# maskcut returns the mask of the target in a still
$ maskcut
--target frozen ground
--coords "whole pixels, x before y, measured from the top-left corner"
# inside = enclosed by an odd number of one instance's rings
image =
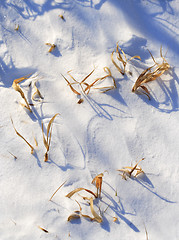
[[[99,239],[142,240],[146,238],[155,240],[179,240],[179,169],[178,165],[179,153],[179,64],[179,0],[33,0],[0,0],[0,7],[0,147],[0,240],[57,239]],[[68,70],[79,82],[96,67],[89,81],[105,75],[103,68],[108,67],[116,80],[117,88],[102,94],[98,90],[90,91],[88,96],[83,96],[84,102],[77,105],[78,98],[71,90],[61,73],[69,80]],[[84,187],[96,192],[95,186],[91,184],[93,177],[104,171],[101,199],[95,199],[95,211],[104,218],[102,223],[92,222],[84,218],[68,222],[68,216],[80,208],[75,200],[80,203],[83,213],[92,216],[89,206],[77,193],[70,200],[64,196],[75,188]],[[161,44],[167,60],[171,67],[170,71],[147,85],[151,95],[151,101],[144,95],[138,95],[131,92],[132,86],[142,71],[154,63],[147,49],[149,49],[157,61],[161,62],[160,51]],[[111,61],[111,54],[117,43],[129,57],[140,55],[141,61],[133,60],[126,66],[133,74],[121,75]],[[46,129],[50,119],[57,113],[61,114],[54,119],[49,161],[44,162],[45,149],[42,135],[41,124],[42,120]],[[135,163],[143,157],[146,159],[139,164],[146,173],[125,181],[116,170]],[[12,88],[13,80],[32,73],[32,77],[19,84],[31,106],[32,114],[19,103],[24,103],[19,93]],[[35,80],[44,99],[40,101],[33,101],[32,96],[35,90],[34,85]],[[11,117],[17,130],[36,150],[31,154],[29,146],[14,132]],[[56,193],[51,202],[49,199],[55,191],[65,180],[64,186]],[[49,47],[45,43],[55,44],[56,48],[49,54]],[[49,231],[47,233],[37,227],[39,226]],[[110,79],[106,79],[106,84],[111,85]],[[81,192],[81,196],[88,196],[86,192]],[[38,143],[36,147],[34,137]],[[60,13],[65,19],[60,18]]]

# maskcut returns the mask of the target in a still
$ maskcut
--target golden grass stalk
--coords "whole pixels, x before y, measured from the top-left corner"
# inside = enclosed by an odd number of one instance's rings
[[[35,96],[37,96],[42,99],[44,99],[36,85],[36,81],[34,84],[35,91],[32,96],[32,100],[36,101],[35,98]]]
[[[11,121],[14,129],[17,135],[23,139],[28,145],[31,149],[31,154],[33,154],[34,150],[33,146],[18,132],[15,127],[13,121],[11,117]]]
[[[150,51],[149,52],[154,62],[154,65],[144,70],[139,76],[134,85],[132,89],[132,92],[135,92],[140,88],[145,91],[141,92],[146,95],[149,99],[150,101],[150,94],[146,86],[143,86],[147,83],[155,80],[167,71],[169,70],[170,66],[164,57],[163,58],[162,51],[162,46],[160,49],[160,54],[163,61],[161,64],[157,63],[154,58]]]
[[[32,111],[28,102],[22,90],[19,85],[19,83],[23,81],[24,80],[28,79],[28,77],[32,74],[29,74],[25,76],[14,80],[12,86],[14,89],[15,90],[20,93],[21,96],[24,100],[26,104],[27,105],[22,105],[25,107],[31,112],[32,112]]]
[[[148,233],[145,225],[144,225],[146,236],[146,240],[149,240]]]
[[[86,218],[92,221],[94,221],[94,220],[100,223],[102,222],[102,218],[95,212],[93,204],[93,198],[89,198],[85,197],[85,201],[86,199],[90,201],[90,206],[91,212],[93,216],[93,217],[90,216],[82,213],[82,209],[81,206],[78,201],[75,200],[79,206],[80,210],[78,211],[76,211],[68,217],[68,221],[70,221],[76,219],[80,219],[78,218],[82,217]]]
[[[42,124],[42,131],[44,146],[46,147],[46,151],[44,160],[45,162],[48,161],[48,154],[50,146],[52,131],[52,124],[56,116],[59,115],[58,113],[54,115],[51,119],[47,127],[47,137],[45,138],[44,130],[43,125],[43,121]]]
[[[65,79],[68,84],[68,85],[73,92],[77,95],[81,95],[77,90],[73,88],[71,83],[66,79],[68,78],[66,78],[61,74],[64,79]]]
[[[93,204],[93,198],[90,198],[90,206],[91,212],[94,217],[95,220],[99,223],[101,223],[103,221],[101,217],[95,212]]]
[[[49,46],[51,47],[49,49],[48,52],[51,52],[55,49],[56,45],[54,44],[48,43],[44,43]]]
[[[68,71],[68,75],[70,76],[73,81],[71,84],[67,79],[68,78],[65,78],[62,74],[62,76],[66,81],[70,87],[73,92],[77,95],[81,95],[81,93],[80,93],[73,87],[71,86],[75,84],[81,85],[80,86],[84,94],[85,92],[82,86],[83,84],[87,86],[89,85],[85,82],[87,79],[88,78],[91,76],[95,69],[94,69],[86,76],[85,77],[81,82],[77,81],[70,73],[70,71]]]
[[[19,30],[19,24],[16,25],[15,23],[15,27],[14,30],[17,31]]]
[[[134,167],[127,166],[122,169],[117,170],[123,173],[122,174],[123,179],[127,180],[127,177],[131,177],[133,172],[136,171],[135,175],[133,175],[133,177],[137,177],[139,174],[144,173],[144,172],[140,166],[137,165],[143,160],[145,159],[143,158],[141,159],[136,163]]]
[[[15,155],[8,151],[10,155],[12,155],[16,161],[17,157]]]
[[[53,194],[49,200],[50,202],[54,196],[59,190],[66,182],[66,181],[62,183]]]
[[[95,87],[94,89],[98,89],[102,90],[103,93],[113,89],[116,88],[117,88],[116,82],[114,77],[113,77],[111,72],[109,68],[108,67],[104,67],[105,74],[106,73],[108,74],[100,78],[98,78],[91,84],[87,84],[87,87],[85,88],[85,92],[87,92],[87,95],[89,93],[90,89],[96,85],[98,83],[109,77],[111,77],[113,81],[113,85],[112,86],[104,87],[97,87],[99,88]]]
[[[96,184],[97,192],[97,197],[100,197],[101,195],[102,181],[103,173],[102,173],[98,175],[92,180],[93,181],[91,182]]]
[[[65,21],[64,16],[60,14],[59,17],[63,20]]]
[[[37,227],[46,233],[48,233],[48,230],[45,229],[39,226]]]
[[[34,136],[35,145],[38,146],[38,143],[35,137]]]
[[[84,188],[77,188],[75,189],[66,195],[66,197],[70,198],[76,193],[80,191],[84,190],[91,194],[96,198],[97,197],[95,193],[88,189]]]
[[[117,42],[116,50],[117,60],[118,58],[119,62],[121,62],[123,66],[123,69],[116,63],[113,56],[115,51],[112,52],[111,57],[112,62],[119,72],[123,75],[124,75],[126,71],[126,67],[127,63],[128,62],[135,58],[137,58],[141,60],[140,56],[134,56],[129,59],[128,60],[125,53],[119,46]]]

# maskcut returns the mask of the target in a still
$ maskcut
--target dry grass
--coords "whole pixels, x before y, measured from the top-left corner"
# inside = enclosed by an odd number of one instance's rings
[[[135,58],[136,58],[141,60],[140,56],[134,56],[129,59],[128,60],[125,53],[119,46],[117,42],[116,51],[113,51],[111,55],[111,58],[112,62],[119,72],[123,75],[126,73],[126,66],[128,62]],[[122,69],[119,65],[118,65],[114,59],[114,53],[116,53],[116,57],[118,61],[122,63],[123,67]]]
[[[91,89],[97,89],[104,93],[117,87],[116,84],[114,77],[113,77],[111,72],[109,68],[105,66],[104,71],[106,74],[105,76],[95,79],[92,83],[88,83],[87,80],[93,73],[96,70],[94,69],[86,76],[81,81],[77,81],[71,74],[69,70],[68,74],[72,80],[72,82],[70,82],[67,78],[62,75],[62,76],[68,84],[68,85],[72,91],[74,93],[79,96],[81,96],[81,94],[79,90],[77,90],[79,87],[79,85],[81,89],[83,93],[83,94],[88,95]],[[106,79],[108,78],[112,78],[113,83],[111,86],[101,87],[96,87],[96,85],[100,83]],[[79,104],[83,102],[83,99],[80,99],[78,102]],[[77,85],[77,88],[75,88],[75,85]]]
[[[67,181],[63,182],[60,186],[60,187],[57,188],[57,189],[53,194],[49,200],[50,202],[54,196],[59,190],[66,182]]]
[[[102,173],[98,175],[92,180],[93,181],[91,182],[96,184],[97,192],[97,197],[101,197],[101,193],[102,183],[103,173]]]
[[[59,115],[58,113],[54,115],[51,119],[47,127],[47,137],[45,138],[43,123],[42,121],[42,131],[44,146],[46,147],[46,151],[44,160],[45,162],[48,161],[48,155],[51,141],[52,129],[52,124],[56,116]]]
[[[27,105],[21,104],[26,108],[31,112],[32,112],[32,111],[28,102],[24,94],[24,93],[19,85],[19,83],[23,81],[24,80],[28,79],[31,74],[29,74],[25,76],[14,80],[12,86],[14,89],[15,90],[20,93],[21,96],[24,100],[26,104]]]
[[[89,193],[92,194],[96,199],[97,197],[97,195],[95,193],[88,189],[84,188],[77,188],[75,189],[66,195],[66,197],[70,198],[76,193],[80,191],[84,190]]]
[[[36,99],[37,97],[41,99],[44,99],[36,85],[36,82],[34,82],[34,85],[35,91],[32,96],[32,100],[37,101]]]
[[[144,70],[139,76],[134,85],[132,89],[132,92],[137,92],[138,88],[140,88],[144,91],[141,92],[146,95],[149,99],[150,101],[150,94],[146,86],[143,86],[147,83],[155,80],[158,78],[167,71],[169,70],[170,66],[164,57],[163,58],[162,51],[162,46],[160,49],[160,53],[162,60],[163,60],[161,64],[157,63],[154,58],[150,51],[148,52],[150,53],[152,58],[154,62],[154,65]]]
[[[121,169],[116,170],[122,172],[121,176],[122,176],[123,179],[127,180],[127,177],[131,178],[133,176],[133,177],[137,177],[139,174],[144,173],[144,172],[140,166],[138,164],[143,160],[145,159],[143,158],[137,162],[134,167],[128,166]],[[131,174],[133,173],[135,172],[135,174],[133,175]]]
[[[84,199],[87,200],[89,200],[90,209],[93,216],[93,217],[90,216],[82,213],[82,208],[78,201],[75,200],[79,206],[80,210],[78,210],[73,213],[68,217],[68,221],[70,221],[81,218],[82,217],[83,217],[90,220],[91,221],[98,221],[96,222],[101,223],[103,220],[96,212],[94,209],[93,199],[92,197],[90,198],[85,197]]]
[[[15,26],[14,30],[17,31],[18,31],[20,27],[19,28],[19,24],[15,24]]]
[[[65,20],[64,16],[60,14],[61,15],[58,15],[64,22]]]
[[[49,233],[48,230],[45,229],[39,226],[37,227],[46,233]]]
[[[49,46],[51,47],[49,49],[48,52],[51,52],[55,49],[56,45],[54,44],[48,43],[44,43]]]
[[[31,149],[31,154],[33,154],[34,150],[33,146],[18,132],[15,127],[13,121],[11,117],[11,121],[14,129],[17,135],[24,140]]]

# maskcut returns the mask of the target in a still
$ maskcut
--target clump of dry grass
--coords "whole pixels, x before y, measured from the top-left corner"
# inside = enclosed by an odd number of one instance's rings
[[[14,89],[15,90],[20,93],[21,96],[24,100],[26,104],[27,105],[23,104],[21,105],[23,106],[29,110],[31,113],[32,111],[28,102],[24,94],[24,93],[19,85],[19,83],[23,81],[24,80],[28,79],[31,74],[29,74],[25,76],[14,80],[12,86]]]
[[[93,203],[94,199],[92,197],[90,198],[84,197],[85,200],[89,200],[90,209],[93,216],[93,217],[90,216],[82,213],[82,208],[78,201],[76,201],[79,206],[80,210],[76,211],[73,213],[68,217],[68,221],[72,221],[72,220],[81,218],[82,217],[86,218],[92,221],[98,221],[96,222],[101,223],[103,220],[96,212],[94,209],[94,205]]]
[[[45,162],[48,161],[48,155],[50,146],[52,131],[52,124],[56,116],[59,115],[58,113],[54,115],[51,119],[47,127],[47,137],[45,138],[43,123],[42,121],[42,131],[44,146],[46,147],[46,151],[44,160]]]
[[[111,54],[111,58],[112,62],[119,72],[123,75],[125,74],[126,70],[126,66],[128,62],[135,58],[136,58],[141,60],[140,56],[134,56],[129,59],[128,60],[125,53],[119,46],[117,42],[116,51],[113,51]],[[122,68],[118,65],[114,59],[114,53],[116,53],[116,56],[119,62],[121,62],[123,66],[123,68]]]
[[[170,66],[164,57],[163,58],[162,51],[162,46],[160,49],[160,53],[161,57],[163,60],[161,64],[157,63],[154,58],[150,51],[149,52],[154,62],[154,65],[144,70],[139,76],[134,85],[132,89],[132,92],[137,92],[137,91],[140,87],[143,91],[142,93],[146,95],[149,99],[150,101],[150,94],[146,86],[143,86],[147,83],[155,80],[167,71],[169,70]]]
[[[31,154],[33,154],[34,150],[33,146],[18,132],[15,127],[13,121],[11,117],[11,121],[14,129],[17,135],[25,141],[31,149]]]
[[[80,81],[77,81],[71,74],[69,70],[68,74],[73,82],[70,82],[67,78],[62,75],[62,76],[68,84],[68,85],[72,91],[74,93],[79,96],[81,96],[81,95],[80,91],[75,88],[74,85],[77,84],[81,89],[84,94],[88,95],[90,91],[92,88],[95,89],[101,90],[103,93],[113,89],[117,87],[116,84],[114,77],[113,77],[111,72],[109,68],[107,67],[105,67],[104,70],[106,74],[105,76],[96,79],[91,83],[87,83],[87,79],[92,75],[95,70],[94,68],[85,78]],[[113,85],[105,87],[96,87],[96,85],[100,83],[107,78],[110,78],[108,77],[112,78],[113,84]],[[83,99],[80,99],[78,102],[79,104],[83,102]]]
[[[49,49],[48,52],[51,52],[55,49],[56,45],[54,44],[48,43],[44,43],[49,46],[51,47]]]
[[[140,166],[138,164],[143,160],[145,159],[143,158],[137,162],[134,167],[128,166],[121,169],[116,170],[122,172],[122,173],[121,175],[123,179],[127,180],[127,177],[131,178],[133,176],[133,177],[137,177],[139,174],[144,173],[144,172]],[[135,172],[135,174],[133,175],[132,174]]]

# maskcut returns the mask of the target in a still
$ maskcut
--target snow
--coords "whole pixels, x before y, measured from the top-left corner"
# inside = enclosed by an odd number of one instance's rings
[[[1,169],[0,174],[0,240],[57,239],[109,239],[134,240],[147,239],[145,228],[149,239],[179,239],[179,182],[178,178],[179,138],[178,124],[179,118],[179,65],[179,0],[37,0],[33,1],[11,0],[1,0],[0,7],[0,132],[1,137],[0,148]],[[77,104],[79,98],[73,93],[62,75],[69,79],[68,70],[79,82],[95,68],[94,72],[87,81],[92,82],[97,78],[105,75],[103,67],[108,67],[116,80],[117,88],[104,93],[94,90],[86,96],[82,93],[83,103]],[[167,51],[166,58],[171,67],[170,71],[147,85],[151,95],[151,101],[144,95],[140,95],[130,92],[141,71],[154,64],[147,49],[151,51],[156,60],[160,62],[160,48],[162,44],[163,54]],[[95,211],[104,218],[102,223],[92,222],[82,217],[71,222],[67,222],[68,216],[79,209],[76,200],[81,204],[82,213],[92,216],[89,205],[80,196],[91,196],[83,191],[69,199],[65,195],[79,186],[96,192],[95,186],[91,184],[92,179],[102,172],[104,173],[101,199],[94,199]],[[127,68],[132,74],[121,75],[110,60],[117,41],[129,58],[135,55],[141,56],[141,61],[136,59],[128,63]],[[54,120],[48,161],[44,162],[45,147],[43,141],[41,122],[47,127],[50,120],[56,113],[60,113]],[[143,157],[146,158],[139,164],[145,172],[134,178],[122,179],[117,170],[123,167],[133,165]],[[19,93],[12,88],[13,80],[32,73],[31,77],[20,84],[29,103],[33,103],[32,114],[19,103],[24,103]],[[34,83],[37,79],[37,86],[45,99],[34,102],[31,97],[35,91]],[[29,146],[14,132],[11,117],[17,130],[35,149],[32,155]],[[49,54],[47,43],[55,44],[56,48]],[[50,202],[49,200],[58,187],[65,182]],[[102,86],[109,86],[113,83],[109,78]],[[39,226],[49,231],[47,233],[37,227]],[[60,14],[64,16],[64,20],[59,17]],[[36,147],[34,137],[38,143]],[[76,85],[78,91],[82,90]],[[19,25],[19,30],[14,29]]]

